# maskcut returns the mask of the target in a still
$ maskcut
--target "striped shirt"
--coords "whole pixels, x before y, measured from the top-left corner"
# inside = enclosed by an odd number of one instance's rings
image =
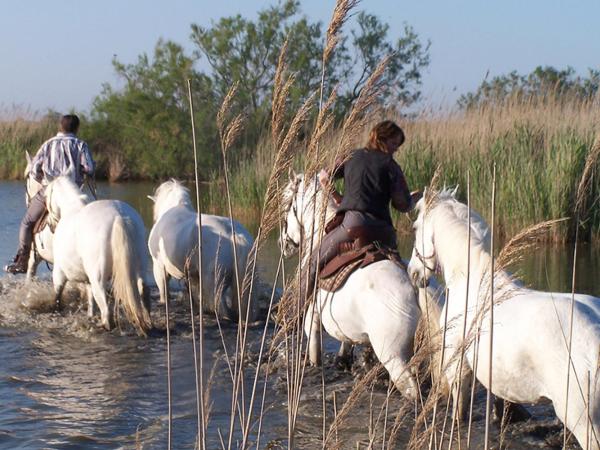
[[[86,143],[71,133],[65,133],[59,132],[56,136],[48,140],[42,145],[33,159],[30,173],[39,182],[46,185],[55,178],[64,175],[69,175],[78,186],[82,186],[84,174],[92,175],[94,172],[95,164],[92,158],[88,147]]]

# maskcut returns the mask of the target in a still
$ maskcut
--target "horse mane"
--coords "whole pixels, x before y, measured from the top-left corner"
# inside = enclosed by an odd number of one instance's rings
[[[193,210],[192,202],[189,194],[189,190],[179,181],[175,179],[171,179],[164,182],[156,188],[154,195],[150,197],[154,202],[153,214],[154,222],[167,210],[176,206],[183,206],[191,210]]]
[[[443,189],[436,193],[428,213],[434,218],[444,224],[445,232],[450,236],[459,236],[464,235],[466,240],[467,228],[469,221],[469,209],[467,205],[457,200],[453,189]],[[473,245],[480,246],[489,252],[490,246],[490,230],[486,221],[475,211],[471,209],[470,214],[471,240]]]
[[[318,181],[317,175],[307,181],[304,174],[300,173],[295,175],[295,177],[291,179],[282,191],[282,207],[281,211],[286,215],[289,210],[294,200],[299,192],[304,196],[304,200],[306,207],[314,207],[315,203],[320,203],[320,196],[323,192],[321,185]],[[329,210],[336,209],[331,197],[329,196],[326,207]]]
[[[51,182],[48,185],[45,192],[47,208],[51,214],[57,215],[59,211],[54,210],[55,202],[50,201],[50,199],[57,195],[61,202],[66,202],[62,204],[64,208],[69,210],[76,209],[85,205],[90,201],[89,197],[81,191],[77,185],[72,180],[69,176],[61,176],[56,178]]]

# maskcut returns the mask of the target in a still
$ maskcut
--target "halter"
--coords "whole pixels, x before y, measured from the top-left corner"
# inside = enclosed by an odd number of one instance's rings
[[[304,228],[299,218],[297,209],[296,204],[297,184],[296,184],[293,191],[292,196],[292,200],[290,205],[294,218],[298,224],[300,228],[302,235],[304,232]],[[283,223],[283,235],[284,233],[286,243],[291,243],[295,248],[299,248],[300,244],[292,240],[289,236],[287,231],[288,227],[288,223],[287,218]],[[289,209],[285,212],[288,213]]]
[[[427,263],[427,260],[434,258],[436,255],[434,250],[432,254],[428,256],[423,256],[418,250],[416,246],[413,247],[416,256],[426,269],[433,273],[437,273],[439,266],[436,261],[436,264],[434,268],[430,267]]]

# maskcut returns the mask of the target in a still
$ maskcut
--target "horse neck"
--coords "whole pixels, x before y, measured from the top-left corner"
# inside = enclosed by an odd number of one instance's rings
[[[175,207],[181,206],[195,213],[190,201],[189,197],[185,195],[175,197],[171,198],[172,197],[167,198],[162,201],[156,201],[154,208],[154,222],[158,221],[166,212]]]
[[[77,213],[87,204],[83,200],[78,197],[67,201],[61,201],[58,205],[61,219]]]
[[[434,236],[452,236],[452,239],[437,240],[435,249],[440,266],[442,267],[446,283],[449,285],[456,283],[461,284],[465,284],[468,276],[470,286],[478,285],[490,274],[492,258],[486,244],[474,236],[472,231],[470,237],[465,225],[463,229],[459,225],[453,224],[454,229],[449,232],[447,223],[442,219],[439,224],[434,224]]]
[[[487,301],[491,288],[490,284],[492,267],[492,256],[486,243],[472,236],[469,246],[467,238],[467,230],[460,230],[456,233],[450,232],[445,228],[446,234],[458,239],[459,245],[452,245],[450,241],[446,240],[446,245],[437,246],[436,251],[448,288],[455,291],[463,291],[468,285],[469,289],[468,303],[472,305],[480,301]],[[494,297],[508,295],[520,286],[506,271],[494,267]],[[464,307],[456,302],[452,307]],[[464,232],[464,239],[460,239],[461,232]]]
[[[329,217],[335,212],[323,195],[320,189],[314,196],[308,193],[303,197],[306,204],[303,210],[302,218],[305,235],[305,249],[309,250],[312,243],[313,249],[318,247],[323,235],[322,231]],[[323,217],[323,212],[326,215]],[[323,203],[325,199],[325,204]]]

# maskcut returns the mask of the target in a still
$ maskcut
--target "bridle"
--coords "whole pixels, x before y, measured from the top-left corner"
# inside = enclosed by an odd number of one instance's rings
[[[283,235],[284,233],[286,243],[290,243],[294,248],[299,248],[300,244],[299,242],[295,242],[292,238],[289,237],[288,230],[288,222],[287,217],[283,224]],[[303,226],[299,219],[297,209],[294,201],[292,201],[291,209],[293,214],[294,218],[298,224],[302,235],[304,231]]]
[[[436,273],[439,267],[439,266],[436,261],[435,267],[433,267],[433,268],[428,265],[427,260],[429,260],[435,257],[436,256],[435,251],[434,249],[434,251],[431,255],[427,256],[422,255],[418,250],[416,246],[413,247],[416,256],[426,269],[433,273]]]
[[[300,242],[296,242],[289,237],[288,230],[288,222],[287,217],[289,214],[290,208],[294,217],[294,218],[298,224],[302,235],[304,233],[304,229],[299,217],[297,208],[296,203],[296,198],[300,181],[301,180],[297,179],[294,184],[292,192],[290,196],[291,199],[289,208],[286,208],[285,215],[286,217],[282,224],[282,232],[285,239],[286,244],[291,244],[295,248],[300,248]]]

